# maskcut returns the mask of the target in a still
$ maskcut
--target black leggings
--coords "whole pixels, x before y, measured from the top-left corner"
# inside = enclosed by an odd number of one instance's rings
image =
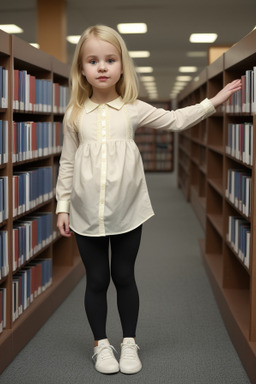
[[[96,341],[106,338],[107,300],[107,291],[109,286],[110,280],[109,251],[109,243],[111,247],[111,276],[117,291],[117,302],[123,333],[123,337],[135,337],[139,308],[139,296],[134,273],[134,269],[136,258],[140,244],[142,230],[142,225],[129,232],[122,234],[103,237],[94,237],[84,236],[76,234],[76,239],[80,254],[86,270],[86,276],[87,280],[85,296],[85,308],[89,323]]]

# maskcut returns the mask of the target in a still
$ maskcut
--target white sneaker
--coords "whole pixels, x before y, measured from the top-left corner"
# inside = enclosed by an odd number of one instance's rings
[[[94,348],[94,354],[92,358],[95,362],[95,368],[98,372],[102,373],[107,374],[117,373],[119,370],[119,366],[118,362],[115,357],[113,351],[117,352],[116,351],[115,348],[109,343],[108,339],[103,339],[98,341],[98,346]]]
[[[124,338],[123,342],[121,345],[121,350],[120,363],[119,361],[120,367],[120,372],[127,374],[133,374],[138,372],[142,369],[142,365],[138,355],[138,350],[140,349],[136,343],[135,342],[134,338]]]

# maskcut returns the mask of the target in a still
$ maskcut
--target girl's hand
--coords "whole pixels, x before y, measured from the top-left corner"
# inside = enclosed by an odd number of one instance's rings
[[[67,213],[59,213],[58,216],[57,222],[57,226],[59,230],[61,235],[65,237],[70,237],[71,235],[71,233],[69,227],[69,214]]]
[[[242,80],[238,79],[228,84],[219,92],[212,98],[210,100],[214,106],[215,108],[227,101],[232,94],[240,90],[241,88],[241,81]]]

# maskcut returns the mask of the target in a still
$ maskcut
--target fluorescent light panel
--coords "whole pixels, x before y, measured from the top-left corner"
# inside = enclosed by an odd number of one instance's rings
[[[40,45],[37,43],[30,43],[30,45],[38,49],[40,49]]]
[[[118,28],[119,33],[126,34],[137,34],[146,33],[147,31],[147,25],[144,23],[121,23],[117,25],[117,30]]]
[[[217,39],[218,35],[215,33],[194,33],[190,35],[190,37],[189,41],[192,43],[212,43]]]
[[[130,57],[135,58],[146,58],[150,57],[150,52],[148,51],[129,51],[129,53]]]
[[[151,67],[136,67],[136,72],[141,73],[151,73],[153,72],[153,68]]]
[[[196,72],[198,68],[195,66],[183,66],[179,67],[179,72],[184,73],[191,73]]]
[[[191,81],[192,77],[190,76],[177,76],[176,79],[177,81],[181,81],[186,82]]]
[[[70,35],[66,37],[66,39],[69,43],[73,44],[77,44],[80,38],[80,35]]]
[[[23,30],[23,29],[18,26],[14,24],[1,24],[0,27],[0,29],[7,33],[12,34],[16,34],[25,32]]]
[[[143,82],[152,82],[153,81],[154,83],[155,79],[154,76],[140,76],[140,80]]]

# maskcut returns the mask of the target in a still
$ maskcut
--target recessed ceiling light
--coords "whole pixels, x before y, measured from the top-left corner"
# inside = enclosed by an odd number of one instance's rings
[[[195,66],[183,66],[179,67],[179,72],[184,73],[191,73],[196,72],[198,68]]]
[[[151,67],[136,67],[136,71],[139,73],[149,73],[153,72],[153,68]]]
[[[12,34],[16,34],[25,32],[23,30],[23,29],[18,26],[14,24],[1,24],[0,27],[0,29],[7,33]]]
[[[154,83],[155,79],[154,76],[140,76],[140,80],[143,82],[152,82],[153,81]]]
[[[30,43],[30,45],[38,49],[40,49],[40,45],[37,43]]]
[[[177,81],[181,81],[186,82],[191,81],[192,77],[190,76],[177,76],[176,79]]]
[[[147,25],[144,23],[121,23],[117,25],[117,30],[118,28],[119,33],[126,34],[135,34],[146,33],[147,31]]]
[[[217,39],[218,35],[215,33],[193,33],[195,34],[191,34],[190,37],[189,41],[192,43],[212,43]]]
[[[80,35],[69,35],[71,36],[67,36],[66,39],[69,43],[73,44],[77,44],[80,38]]]
[[[148,58],[150,56],[150,52],[148,51],[129,51],[129,53],[130,57],[135,58]]]

